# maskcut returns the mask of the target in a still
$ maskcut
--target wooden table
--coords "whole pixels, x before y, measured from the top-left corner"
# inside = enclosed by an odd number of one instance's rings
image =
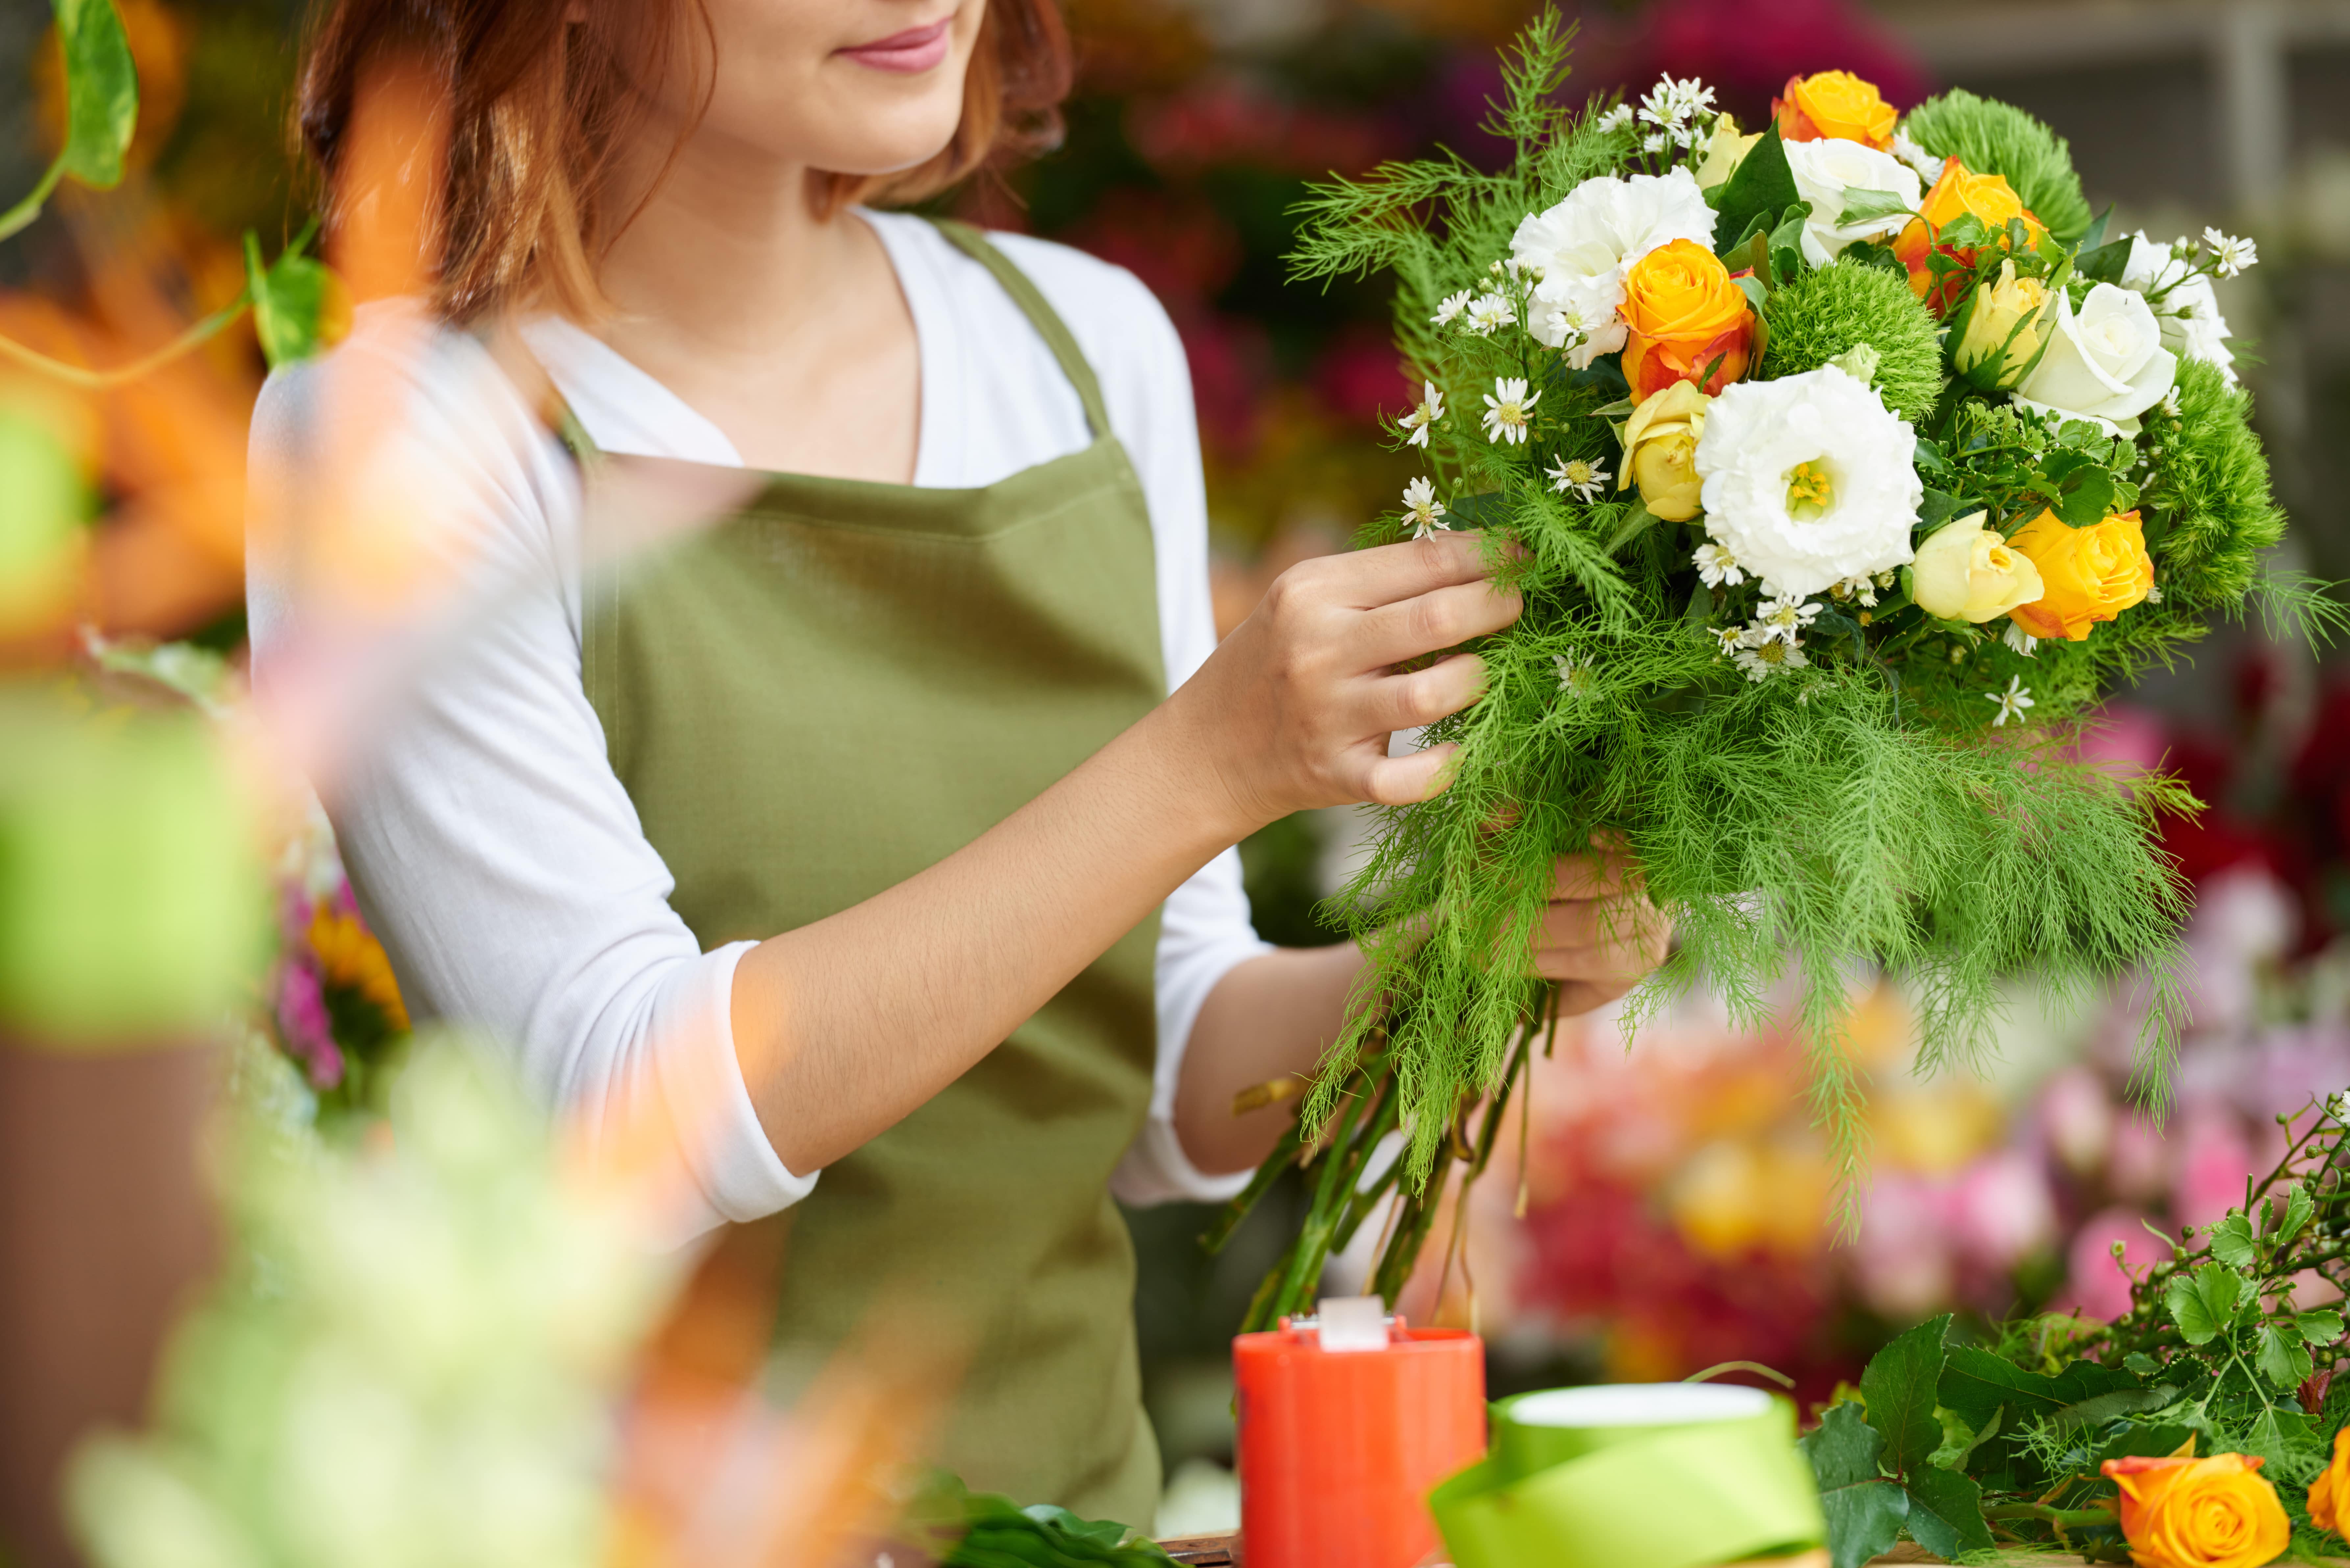
[[[1236,1533],[1167,1540],[1159,1543],[1176,1562],[1191,1568],[1243,1568],[1242,1538]],[[2074,1554],[2053,1549],[2016,1549],[1974,1560],[1974,1568],[2059,1568],[2082,1561]],[[1933,1564],[1943,1562],[1911,1542],[1902,1542],[1888,1554],[1873,1560],[1871,1568],[1884,1568],[1887,1565]],[[1783,1559],[1778,1562],[1793,1563],[1798,1559]]]

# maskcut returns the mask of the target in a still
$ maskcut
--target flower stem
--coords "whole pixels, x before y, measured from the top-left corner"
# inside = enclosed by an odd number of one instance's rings
[[[65,159],[63,153],[50,165],[32,192],[0,216],[0,240],[5,240],[24,229],[38,217],[47,198],[58,185],[65,171]]]
[[[101,390],[127,384],[193,350],[240,317],[250,305],[249,292],[242,292],[228,305],[200,320],[163,347],[122,365],[99,371],[56,359],[5,337],[0,337],[0,357],[82,389]]]

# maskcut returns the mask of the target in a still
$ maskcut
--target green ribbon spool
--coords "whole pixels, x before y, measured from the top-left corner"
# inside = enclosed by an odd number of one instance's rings
[[[1814,1480],[1795,1444],[1794,1407],[1757,1390],[1726,1386],[1672,1384],[1598,1386],[1522,1395],[1493,1407],[1493,1441],[1489,1456],[1435,1488],[1430,1503],[1455,1568],[1709,1568],[1746,1559],[1801,1552],[1825,1542],[1825,1528]]]

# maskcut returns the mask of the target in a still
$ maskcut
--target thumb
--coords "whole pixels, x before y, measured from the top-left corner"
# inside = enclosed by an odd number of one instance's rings
[[[1364,799],[1385,805],[1404,805],[1430,798],[1448,789],[1457,770],[1459,745],[1448,742],[1400,756],[1378,758],[1367,771],[1364,781]]]

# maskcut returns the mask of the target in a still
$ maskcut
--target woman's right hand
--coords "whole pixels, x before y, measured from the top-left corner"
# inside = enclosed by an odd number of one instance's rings
[[[1489,583],[1479,535],[1439,533],[1419,540],[1305,560],[1277,577],[1254,612],[1230,634],[1168,704],[1199,758],[1211,763],[1247,831],[1298,810],[1365,801],[1398,805],[1426,798],[1445,787],[1454,746],[1444,744],[1391,759],[1387,751],[1391,732],[1423,726],[1470,705],[1483,690],[1484,664],[1474,653],[1459,653],[1422,668],[1397,668],[1511,624],[1523,610],[1519,595]]]

